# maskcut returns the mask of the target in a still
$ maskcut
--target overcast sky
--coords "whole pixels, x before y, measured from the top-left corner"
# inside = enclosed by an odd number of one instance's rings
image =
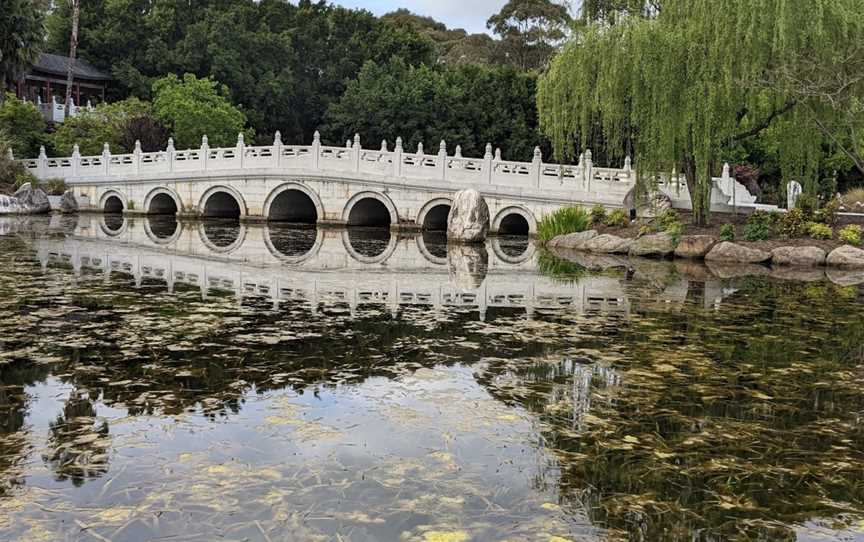
[[[354,8],[364,8],[378,15],[393,11],[399,8],[406,8],[415,13],[431,17],[446,24],[449,28],[463,28],[470,33],[478,33],[486,31],[485,21],[492,15],[500,10],[507,0],[329,0],[333,3]]]

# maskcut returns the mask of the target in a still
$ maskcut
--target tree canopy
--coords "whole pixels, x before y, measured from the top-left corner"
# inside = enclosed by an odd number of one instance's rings
[[[588,24],[563,48],[540,83],[538,100],[542,129],[552,139],[557,156],[572,156],[576,148],[601,143],[613,154],[622,155],[632,147],[641,171],[684,172],[693,201],[695,222],[707,220],[712,177],[734,145],[771,127],[783,144],[779,149],[781,168],[786,178],[813,178],[826,137],[842,148],[854,147],[855,122],[843,108],[862,95],[862,78],[845,72],[857,64],[843,59],[860,59],[864,37],[864,0],[815,0],[804,4],[773,0],[664,0],[661,9],[647,17],[625,16],[612,26],[603,21]],[[817,76],[836,91],[845,90],[847,99],[831,101],[836,92],[805,94]],[[807,71],[815,65],[826,68],[823,76]]]
[[[43,12],[41,2],[34,0],[4,0],[0,12],[0,79],[17,80],[23,70],[27,68],[37,57],[43,41],[44,30],[43,23]],[[0,91],[0,103],[5,98],[4,93]]]
[[[498,13],[489,18],[486,25],[502,38],[504,51],[513,65],[524,70],[542,68],[554,52],[556,46],[566,38],[568,26],[571,21],[567,8],[563,5],[549,0],[509,0]]]

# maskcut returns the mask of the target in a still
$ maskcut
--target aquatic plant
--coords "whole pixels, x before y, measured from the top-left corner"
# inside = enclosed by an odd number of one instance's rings
[[[558,210],[551,214],[544,216],[539,223],[537,229],[539,240],[544,243],[557,236],[566,234],[579,232],[587,230],[591,222],[589,214],[582,207],[566,207]]]

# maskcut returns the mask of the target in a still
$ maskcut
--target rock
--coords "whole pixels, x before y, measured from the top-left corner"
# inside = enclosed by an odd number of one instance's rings
[[[0,200],[0,214],[45,214],[50,212],[50,204],[47,194],[41,189],[37,187],[33,188],[31,183],[24,183],[15,193],[13,197],[3,196]]]
[[[552,248],[558,248],[578,250],[584,250],[585,243],[597,236],[598,234],[596,230],[589,230],[581,232],[568,234],[557,236],[550,240],[546,245]]]
[[[810,267],[824,265],[826,258],[826,254],[824,250],[814,246],[786,246],[776,248],[771,251],[773,264],[784,266],[789,266]]]
[[[717,278],[724,279],[729,279],[746,277],[751,276],[766,276],[770,275],[771,271],[768,267],[761,265],[746,263],[723,262],[706,260],[706,265],[709,269]]]
[[[665,211],[672,208],[672,202],[670,197],[663,193],[658,191],[645,195],[643,199],[637,202],[635,185],[625,196],[623,203],[623,207],[628,214],[632,216],[634,209],[636,217],[643,218],[651,218],[659,216]]]
[[[843,287],[852,286],[864,283],[864,270],[829,269],[825,270],[825,273],[828,279],[833,283]]]
[[[713,247],[705,257],[706,261],[733,263],[760,263],[767,262],[771,257],[770,253],[760,250],[747,247],[731,242],[723,241]]]
[[[793,266],[773,267],[770,274],[771,278],[800,282],[817,282],[825,279],[825,274],[822,268]]]
[[[627,254],[634,240],[622,238],[611,234],[603,234],[593,237],[584,244],[584,249],[590,252],[606,254]]]
[[[554,247],[552,251],[555,256],[594,271],[619,268],[626,268],[628,265],[628,260],[621,256],[597,254],[593,254],[578,250]]]
[[[672,254],[675,249],[675,243],[673,238],[667,233],[656,233],[658,234],[645,235],[637,239],[632,243],[629,253],[632,256],[657,257],[666,257]]]
[[[688,259],[681,259],[674,262],[674,268],[677,273],[689,279],[705,282],[707,280],[715,278],[706,264],[700,261],[695,261]]]
[[[844,245],[835,249],[829,253],[826,259],[826,263],[828,266],[851,269],[864,268],[864,250],[848,245]]]
[[[484,198],[476,189],[459,190],[454,196],[448,219],[447,237],[449,242],[479,243],[484,241],[488,233],[490,219],[489,210]]]
[[[701,259],[717,244],[718,239],[709,235],[684,235],[675,249],[674,255],[679,258]]]
[[[76,196],[72,190],[67,190],[63,193],[60,204],[60,209],[62,213],[73,213],[77,212],[79,208]]]

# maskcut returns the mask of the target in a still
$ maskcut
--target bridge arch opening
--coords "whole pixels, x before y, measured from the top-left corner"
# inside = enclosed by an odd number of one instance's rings
[[[241,209],[240,204],[232,194],[224,191],[216,191],[209,196],[206,201],[204,207],[203,216],[207,218],[219,218],[238,219],[241,215]]]
[[[268,219],[272,221],[307,224],[315,224],[318,219],[318,213],[315,203],[309,195],[298,189],[288,189],[281,192],[275,197],[270,205]]]
[[[519,213],[512,213],[503,217],[498,228],[498,233],[505,235],[523,235],[527,236],[530,232],[530,225],[527,219]]]
[[[378,199],[371,197],[366,197],[357,201],[351,208],[347,222],[349,226],[388,227],[391,223],[391,216],[390,211],[384,203]]]
[[[451,206],[447,204],[438,204],[428,210],[423,220],[422,228],[426,231],[446,231],[450,212]]]
[[[177,202],[168,194],[163,192],[155,195],[151,199],[147,210],[148,214],[155,215],[176,215],[178,211]]]
[[[104,208],[104,212],[107,214],[119,214],[123,212],[124,206],[122,201],[118,195],[112,195],[105,199]]]

